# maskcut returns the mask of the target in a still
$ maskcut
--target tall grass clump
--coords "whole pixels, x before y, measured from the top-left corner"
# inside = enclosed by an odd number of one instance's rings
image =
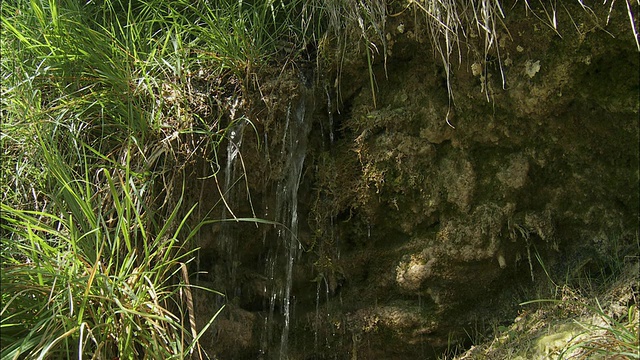
[[[20,358],[26,354],[30,358],[75,358],[80,356],[103,358],[164,358],[183,357],[194,346],[191,328],[183,323],[188,311],[193,315],[193,305],[182,297],[190,293],[187,277],[182,277],[183,269],[192,258],[192,253],[182,249],[196,231],[183,231],[192,207],[185,217],[179,218],[180,202],[160,226],[154,224],[153,213],[147,206],[145,196],[149,183],[145,177],[126,166],[111,163],[95,166],[88,161],[101,154],[87,154],[95,150],[83,145],[77,149],[82,159],[72,159],[62,154],[58,139],[39,133],[43,145],[45,165],[49,173],[50,205],[43,211],[19,210],[3,204],[2,243],[2,359]],[[80,165],[85,168],[75,169],[69,164]]]
[[[195,41],[178,17],[164,17],[155,10],[167,3],[106,1],[102,2],[47,1],[42,0],[2,2],[2,90],[2,209],[0,253],[2,272],[1,359],[34,358],[182,358],[200,354],[197,341],[206,328],[196,331],[188,265],[194,256],[193,239],[202,223],[193,217],[195,204],[184,205],[185,163],[179,163],[199,149],[217,146],[225,133],[215,114],[208,118],[199,116],[190,103],[187,41]]]
[[[582,358],[615,358],[640,359],[639,326],[639,322],[637,305],[630,306],[626,315],[621,319],[617,319],[607,314],[596,298],[597,307],[587,307],[594,315],[599,323],[577,322],[583,329],[582,333],[567,344],[558,358],[575,358],[576,356]]]
[[[189,29],[190,40],[202,46],[192,48],[196,59],[215,62],[217,68],[230,69],[245,75],[250,74],[254,68],[275,60],[300,58],[308,45],[318,42],[327,24],[324,18],[324,7],[315,1],[302,0],[282,1],[278,0],[252,1],[223,0],[212,3],[201,1],[183,1],[177,2],[183,10],[173,14],[184,24],[193,24]]]

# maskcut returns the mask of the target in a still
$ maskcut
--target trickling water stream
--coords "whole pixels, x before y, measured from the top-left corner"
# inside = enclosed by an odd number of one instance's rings
[[[239,264],[237,246],[238,248],[238,240],[231,228],[232,224],[225,221],[235,217],[232,206],[237,202],[235,191],[235,183],[240,179],[237,161],[240,155],[240,151],[246,120],[240,119],[235,125],[231,127],[228,133],[227,156],[227,163],[225,169],[225,179],[224,186],[222,190],[222,199],[225,204],[222,209],[221,219],[223,220],[222,231],[220,236],[223,249],[229,256],[229,261],[227,267],[227,276],[234,289],[228,289],[227,293],[231,292],[236,293],[237,268]]]
[[[272,245],[266,258],[265,273],[268,283],[265,289],[265,296],[268,300],[268,313],[265,317],[261,344],[262,348],[261,353],[270,353],[270,357],[275,358],[275,351],[265,347],[275,345],[274,329],[281,329],[278,354],[277,358],[288,359],[290,325],[293,317],[295,302],[295,296],[292,288],[294,265],[300,254],[302,247],[298,239],[298,192],[303,170],[307,149],[308,138],[311,128],[311,115],[313,111],[313,98],[310,90],[302,89],[303,93],[297,101],[289,105],[286,115],[280,156],[284,159],[283,177],[278,183],[275,198],[275,220],[285,226],[277,229],[277,243]],[[273,316],[277,309],[282,314],[282,318]],[[282,320],[281,324],[273,323]]]
[[[285,133],[286,140],[282,144],[287,144],[288,150],[288,175],[278,187],[278,219],[289,227],[289,231],[281,231],[281,240],[287,245],[285,250],[287,262],[286,273],[286,280],[283,301],[284,325],[281,337],[280,354],[281,359],[287,359],[289,327],[291,319],[292,303],[292,295],[291,297],[293,267],[300,245],[297,237],[298,233],[298,192],[307,146],[307,140],[311,127],[308,113],[311,113],[312,107],[308,98],[304,95],[295,107],[293,114],[287,116],[288,129]]]

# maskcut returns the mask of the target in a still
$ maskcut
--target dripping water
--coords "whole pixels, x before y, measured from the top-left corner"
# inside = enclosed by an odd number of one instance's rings
[[[227,156],[225,168],[225,178],[221,195],[224,199],[225,206],[222,207],[222,212],[221,216],[222,222],[222,229],[220,237],[223,249],[228,256],[227,273],[232,289],[229,289],[235,294],[237,285],[236,281],[237,275],[238,260],[237,247],[237,236],[234,236],[231,228],[231,224],[226,221],[235,217],[233,210],[229,207],[236,203],[234,187],[240,175],[238,175],[239,169],[238,162],[244,129],[248,121],[241,119],[231,126],[227,133]]]
[[[311,101],[306,94],[301,97],[292,114],[289,110],[286,121],[283,146],[288,148],[287,161],[286,167],[288,171],[282,182],[278,185],[277,200],[277,217],[279,221],[288,226],[289,232],[280,228],[278,241],[285,244],[286,273],[286,279],[284,284],[283,303],[282,309],[284,317],[284,322],[280,342],[280,359],[286,359],[288,355],[288,345],[289,331],[293,307],[292,284],[294,262],[298,255],[299,244],[297,236],[298,232],[298,193],[307,147],[307,140],[311,127],[308,111],[312,104],[307,104]]]
[[[229,193],[233,185],[231,181],[236,174],[236,160],[240,152],[240,146],[241,146],[244,129],[246,125],[246,121],[241,118],[228,132],[227,159],[224,189],[225,193]]]
[[[321,283],[318,279],[317,283],[316,294],[316,311],[315,318],[314,341],[314,349],[315,353],[318,353],[318,331],[321,325],[320,322],[320,297]]]
[[[326,276],[324,274],[320,274],[317,279],[316,296],[316,305],[314,337],[314,350],[316,354],[321,352],[318,346],[323,345],[329,354],[331,347],[328,335],[323,338],[324,343],[320,344],[319,340],[320,330],[324,325],[330,321],[330,314],[327,308],[325,313],[321,312],[321,300],[328,304],[330,295],[329,283]],[[321,292],[324,296],[324,299],[321,298]],[[321,290],[324,286],[324,291]]]
[[[287,359],[289,355],[289,334],[295,308],[295,298],[293,290],[293,273],[296,260],[301,256],[301,245],[298,239],[298,191],[300,184],[306,155],[308,138],[312,126],[313,99],[311,90],[303,89],[300,98],[289,105],[286,112],[280,155],[284,161],[282,175],[282,179],[278,181],[275,196],[275,205],[272,209],[265,208],[265,217],[269,218],[270,211],[275,221],[284,225],[277,227],[274,242],[269,242],[263,237],[263,243],[268,249],[264,257],[267,282],[264,292],[264,306],[266,311],[263,320],[263,330],[260,336],[260,354],[269,358]],[[266,154],[266,161],[270,162],[269,154]],[[277,343],[280,348],[275,348]],[[265,134],[265,144],[267,139]]]

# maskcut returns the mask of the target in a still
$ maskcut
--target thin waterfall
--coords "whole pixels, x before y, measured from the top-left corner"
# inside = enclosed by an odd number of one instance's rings
[[[276,217],[278,221],[286,225],[288,230],[280,229],[278,241],[284,245],[285,267],[285,281],[283,285],[282,303],[283,325],[280,341],[280,359],[288,359],[288,351],[289,331],[292,315],[294,298],[292,294],[293,273],[294,263],[300,249],[300,244],[297,237],[298,233],[298,192],[307,149],[308,136],[311,129],[311,121],[310,117],[313,107],[313,102],[309,95],[303,94],[292,110],[288,111],[283,144],[283,148],[285,152],[287,173],[278,185]]]
[[[247,120],[242,119],[232,126],[228,132],[227,157],[227,161],[225,175],[225,180],[224,189],[225,193],[229,193],[233,185],[231,182],[236,173],[236,160],[239,154],[243,136],[244,128],[246,126]]]
[[[237,161],[240,155],[240,150],[242,142],[243,134],[247,121],[242,119],[231,126],[227,133],[227,160],[225,168],[225,179],[222,190],[225,204],[222,209],[222,225],[221,240],[224,251],[227,253],[230,260],[228,264],[227,269],[229,280],[232,287],[236,287],[237,270],[238,262],[237,244],[238,238],[232,233],[231,224],[224,221],[233,218],[233,209],[227,207],[236,204],[235,184],[240,176],[238,174],[238,166]],[[235,293],[236,289],[230,289]]]

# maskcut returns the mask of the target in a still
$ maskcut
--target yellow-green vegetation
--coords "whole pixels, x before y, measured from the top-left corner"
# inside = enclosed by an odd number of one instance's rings
[[[154,18],[150,8],[134,8],[133,4],[62,2],[2,2],[2,194],[2,359],[91,357],[100,358],[181,358],[196,351],[198,333],[185,319],[193,315],[193,305],[188,301],[190,290],[186,267],[193,257],[190,242],[199,225],[186,226],[194,206],[183,207],[180,182],[160,190],[161,181],[178,181],[180,171],[165,173],[161,166],[170,164],[172,147],[166,136],[169,121],[178,122],[189,112],[187,104],[172,103],[164,93],[180,82],[167,80],[180,75],[182,48],[177,42],[178,22]],[[169,129],[174,132],[192,131],[194,121]],[[166,31],[162,39],[152,33]]]
[[[36,358],[167,358],[204,357],[197,341],[216,316],[203,328],[196,331],[189,270],[198,245],[192,241],[203,223],[217,221],[201,214],[194,220],[195,202],[185,205],[185,183],[191,179],[195,161],[204,157],[209,177],[218,174],[217,149],[235,118],[225,118],[234,98],[240,95],[253,70],[275,59],[295,59],[321,30],[314,4],[301,1],[282,2],[204,1],[16,1],[2,2],[2,136],[2,228],[0,254],[2,261],[1,359]]]

